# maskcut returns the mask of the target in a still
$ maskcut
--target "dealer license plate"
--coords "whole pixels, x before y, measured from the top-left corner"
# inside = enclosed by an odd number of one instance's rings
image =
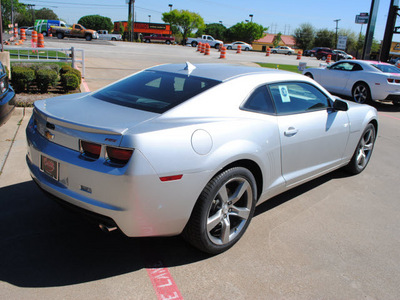
[[[58,162],[49,158],[45,156],[41,156],[41,168],[40,166],[41,171],[42,171],[56,180],[58,180],[59,166]]]

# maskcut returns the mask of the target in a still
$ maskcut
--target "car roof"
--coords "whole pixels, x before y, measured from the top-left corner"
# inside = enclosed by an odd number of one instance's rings
[[[190,76],[195,76],[200,77],[207,78],[219,81],[226,81],[232,78],[252,74],[260,74],[262,73],[267,74],[280,73],[278,74],[287,73],[291,73],[289,72],[280,70],[258,67],[252,67],[240,65],[215,63],[213,64],[196,64],[192,65],[195,67],[190,73],[189,71]],[[147,69],[147,70],[168,72],[173,73],[187,75],[189,70],[186,69],[186,64],[166,64],[157,66]]]

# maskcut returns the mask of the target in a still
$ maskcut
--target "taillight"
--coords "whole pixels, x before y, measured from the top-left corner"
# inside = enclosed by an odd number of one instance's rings
[[[394,81],[394,79],[392,78],[387,78],[387,80],[389,83],[393,83]]]
[[[400,79],[395,79],[395,83],[400,83]]]
[[[113,163],[126,165],[125,164],[128,162],[132,155],[133,151],[132,149],[125,149],[107,146],[107,148],[106,148],[108,159]]]
[[[81,153],[85,155],[87,157],[94,159],[98,159],[100,155],[101,151],[101,145],[99,144],[94,143],[81,140]]]

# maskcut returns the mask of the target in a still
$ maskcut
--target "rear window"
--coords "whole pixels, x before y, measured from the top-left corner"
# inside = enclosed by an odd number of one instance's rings
[[[175,106],[204,91],[220,83],[220,81],[213,80],[192,76],[176,74],[172,73],[147,70],[131,76],[93,94],[93,96],[101,100],[120,105],[137,109],[158,113],[163,113]]]
[[[381,71],[385,73],[400,73],[400,69],[396,67],[391,65],[381,64],[372,64],[372,66],[373,66]]]

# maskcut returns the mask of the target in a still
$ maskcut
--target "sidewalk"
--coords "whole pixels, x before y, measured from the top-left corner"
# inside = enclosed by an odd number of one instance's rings
[[[26,142],[25,129],[32,113],[32,108],[19,108],[19,107],[14,110],[13,114],[6,124],[0,127],[0,188],[13,184],[31,180],[25,159],[26,149]]]

